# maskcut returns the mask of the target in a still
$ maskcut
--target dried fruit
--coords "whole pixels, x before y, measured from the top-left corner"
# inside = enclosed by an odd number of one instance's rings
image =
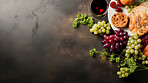
[[[122,12],[123,11],[120,7],[116,8],[115,12],[116,11],[117,12]]]
[[[123,7],[125,6],[119,1],[117,3],[118,6]]]
[[[110,5],[112,8],[116,8],[117,5],[115,1],[114,1],[113,2],[112,1]]]

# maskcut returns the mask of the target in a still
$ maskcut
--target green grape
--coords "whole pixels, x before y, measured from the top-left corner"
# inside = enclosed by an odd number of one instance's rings
[[[104,29],[104,27],[99,28],[102,29]]]
[[[134,44],[134,39],[133,40],[132,38],[131,43]]]
[[[136,45],[139,43],[136,41],[133,43]]]
[[[138,57],[138,60],[142,60],[142,57]]]
[[[94,32],[94,28],[93,30],[91,27],[90,32]]]
[[[96,36],[99,32],[98,31],[94,31],[94,33]]]
[[[145,55],[141,55],[143,56],[141,57],[145,59],[147,57]]]
[[[100,26],[103,26],[103,23],[101,21]]]
[[[128,57],[131,55],[128,53],[126,53],[125,56]]]
[[[128,77],[128,73],[125,73],[125,77]]]
[[[128,71],[130,69],[126,68],[125,67],[125,71]]]
[[[120,73],[118,70],[117,75],[121,75],[121,71]]]
[[[142,61],[143,66],[145,63],[145,61]]]
[[[107,23],[104,21],[102,21],[103,25]]]
[[[144,62],[147,64],[148,64],[148,61]]]
[[[134,39],[138,39],[138,36],[134,36]]]
[[[97,31],[98,28],[96,27],[92,28],[95,30],[93,31]]]
[[[132,9],[130,8],[126,11],[129,13],[130,13]]]
[[[101,23],[102,22],[98,21],[98,24],[101,25]]]
[[[130,50],[128,49],[127,48],[126,53],[130,53]]]
[[[134,36],[138,36],[138,33],[136,32],[135,31]]]
[[[124,71],[124,68],[120,68],[120,71]]]
[[[121,71],[122,74],[126,73],[124,72],[126,71]]]
[[[135,49],[138,50],[139,48],[138,44],[137,46],[136,44]]]
[[[108,27],[110,27],[112,25],[109,23],[107,23]]]
[[[127,43],[128,46],[132,46],[131,45],[130,41],[129,43]]]
[[[134,55],[134,58],[137,59],[139,57],[136,55]]]
[[[111,32],[108,30],[106,30],[106,34],[109,34]]]
[[[136,46],[133,44],[130,46],[133,48]]]
[[[105,29],[102,29],[102,32],[105,33]]]
[[[135,51],[135,55],[138,55],[138,51],[136,49]]]
[[[130,52],[132,55],[134,53],[134,49],[131,49]]]
[[[139,47],[137,48],[141,48],[141,44],[136,45]]]
[[[102,30],[100,29],[98,31],[100,35],[102,32]]]
[[[127,5],[124,7],[127,9],[129,9],[129,6]]]
[[[112,28],[109,26],[105,29],[110,30]]]
[[[129,37],[129,41],[133,40],[132,39],[132,37]]]
[[[125,76],[125,74],[120,75],[124,78]]]
[[[99,28],[102,26],[99,24],[96,26]]]
[[[107,24],[104,24],[105,29],[107,26]]]
[[[121,74],[120,76],[119,74],[119,78],[122,78]]]
[[[137,42],[140,43],[141,43],[141,39],[137,39]]]
[[[134,6],[132,5],[130,5],[130,8],[134,8]]]
[[[140,51],[139,55],[142,56],[144,54]]]
[[[134,8],[138,6],[136,5],[134,5]]]

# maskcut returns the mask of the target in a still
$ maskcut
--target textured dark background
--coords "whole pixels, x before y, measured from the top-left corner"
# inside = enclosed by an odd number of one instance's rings
[[[89,4],[91,0],[0,0],[0,83],[105,83],[103,82],[112,83],[118,83],[135,82],[135,83],[139,82],[148,81],[147,76],[148,78],[148,71],[138,72],[133,74],[127,79],[119,79],[116,74],[117,70],[117,65],[113,64],[106,60],[101,60],[99,57],[93,58],[89,56],[89,49],[95,48],[100,51],[104,50],[103,49],[103,45],[101,43],[102,37],[94,36],[89,30],[88,26],[80,25],[79,28],[75,29],[72,28],[72,22],[78,13],[86,13],[90,16],[92,16],[89,10]],[[104,20],[107,21],[107,17],[103,18],[95,19],[95,22]]]

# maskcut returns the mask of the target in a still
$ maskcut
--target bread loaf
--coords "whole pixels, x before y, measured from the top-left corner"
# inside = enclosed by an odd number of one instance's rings
[[[133,33],[138,32],[139,37],[140,36],[148,32],[148,17],[145,13],[141,12],[138,12],[134,14],[130,19],[129,26],[129,30]]]
[[[141,3],[140,6],[148,6],[148,1]]]
[[[130,18],[135,14],[138,12],[141,12],[145,13],[148,17],[148,7],[146,6],[138,6],[134,8],[133,8],[129,15],[127,16]]]

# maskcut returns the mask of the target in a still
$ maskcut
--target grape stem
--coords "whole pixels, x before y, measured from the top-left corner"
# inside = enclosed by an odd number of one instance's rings
[[[134,71],[140,71],[147,70],[148,68],[143,68],[145,69],[137,69]]]
[[[134,71],[137,71],[148,70],[148,67],[145,66],[139,63],[135,63],[137,64],[139,68],[143,68],[141,69],[137,69]],[[126,57],[116,54],[114,54],[120,57],[124,58]],[[110,56],[108,53],[106,56]],[[104,49],[103,51],[105,51]],[[102,53],[101,51],[100,53]]]

